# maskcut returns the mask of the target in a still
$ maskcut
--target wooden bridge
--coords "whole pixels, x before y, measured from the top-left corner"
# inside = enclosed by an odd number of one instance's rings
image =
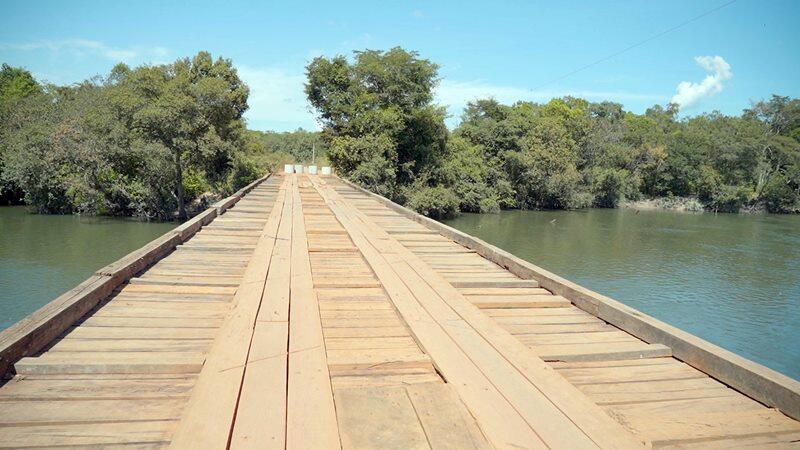
[[[417,215],[335,177],[276,175],[260,180],[140,250],[111,265],[0,335],[0,371],[10,373],[0,390],[0,448],[110,446],[196,448],[482,448],[634,448],[638,447],[765,448],[800,448],[800,383],[563,279],[474,238]]]

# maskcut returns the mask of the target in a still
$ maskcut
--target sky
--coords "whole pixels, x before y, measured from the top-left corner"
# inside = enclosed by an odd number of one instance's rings
[[[107,73],[119,61],[132,65],[166,63],[204,50],[231,59],[251,90],[247,119],[249,128],[280,131],[320,128],[303,94],[306,65],[317,56],[351,55],[353,50],[405,47],[440,65],[436,102],[447,107],[449,127],[457,125],[465,104],[474,99],[491,97],[508,104],[521,100],[542,102],[564,95],[581,96],[591,101],[612,100],[639,114],[654,104],[680,103],[682,116],[714,111],[736,115],[753,102],[777,94],[800,98],[800,1],[727,0],[701,1],[508,1],[410,2],[401,1],[247,2],[137,1],[133,2],[47,1],[4,2],[0,10],[0,62],[29,69],[38,79],[64,85]]]

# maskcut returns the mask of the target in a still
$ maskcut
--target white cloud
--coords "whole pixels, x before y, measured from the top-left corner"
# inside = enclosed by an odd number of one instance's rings
[[[472,81],[453,81],[444,79],[436,89],[436,102],[447,106],[451,118],[447,121],[454,125],[467,103],[479,99],[492,98],[502,103],[509,104],[519,101],[546,101],[557,97],[570,96],[584,98],[591,100],[603,100],[622,101],[629,100],[652,101],[660,101],[664,99],[664,95],[648,94],[641,94],[626,92],[578,90],[548,91],[537,91],[511,86],[494,85],[480,80]]]
[[[731,66],[720,56],[699,56],[694,58],[698,65],[710,73],[699,83],[684,81],[678,84],[676,94],[672,97],[671,102],[679,105],[681,109],[692,106],[702,99],[708,97],[712,96],[722,91],[724,87],[723,82],[732,78],[733,74],[731,70]]]
[[[304,90],[305,75],[301,73],[292,73],[281,69],[269,67],[259,68],[254,68],[246,66],[237,66],[238,73],[250,88],[250,95],[248,100],[249,108],[245,114],[249,127],[262,130],[290,131],[300,127],[307,129],[320,129],[309,109]]]
[[[132,47],[122,48],[110,46],[100,41],[85,39],[67,39],[58,41],[46,40],[19,44],[9,43],[0,43],[0,49],[23,51],[34,51],[45,50],[54,53],[68,53],[74,56],[81,57],[88,55],[97,55],[116,62],[129,62],[146,59],[163,58],[169,55],[169,51],[163,47]]]

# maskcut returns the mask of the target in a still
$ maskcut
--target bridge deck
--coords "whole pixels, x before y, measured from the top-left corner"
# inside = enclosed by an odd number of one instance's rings
[[[589,314],[530,280],[522,279],[479,254],[406,217],[333,177],[273,176],[167,256],[124,285],[40,353],[15,363],[16,376],[0,388],[0,447],[113,446],[196,448],[511,448],[635,448],[643,445],[685,447],[798,447],[800,423],[749,398],[675,358],[668,346],[647,343]]]

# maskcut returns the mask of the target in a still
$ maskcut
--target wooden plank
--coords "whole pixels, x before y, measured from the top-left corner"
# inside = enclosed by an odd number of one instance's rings
[[[159,421],[118,422],[111,425],[104,423],[86,423],[3,427],[0,431],[0,448],[41,447],[52,447],[55,441],[66,446],[83,447],[128,446],[137,447],[163,447],[169,442],[168,436],[177,424],[174,420]]]
[[[302,448],[315,449],[340,447],[338,426],[326,356],[321,321],[313,284],[306,233],[299,188],[294,182],[291,193],[295,206],[292,219],[293,225],[291,252],[291,302],[289,326],[289,347],[286,446],[290,448]]]
[[[410,399],[403,388],[368,387],[355,389],[339,389],[335,390],[336,410],[341,432],[341,448],[346,449],[371,449],[380,448],[411,449],[427,449],[431,448]]]
[[[359,309],[354,311],[338,309],[329,310],[331,309],[324,310],[320,309],[320,316],[324,319],[359,319],[369,321],[365,319],[384,319],[397,318],[397,313],[391,309]]]
[[[169,275],[165,276],[152,275],[142,278],[135,278],[130,280],[130,284],[176,285],[186,285],[232,287],[237,287],[239,283],[237,279],[208,276],[181,276]]]
[[[6,411],[13,411],[13,414],[0,414],[0,430],[9,426],[14,427],[39,424],[46,425],[54,425],[72,423],[101,423],[139,421],[157,421],[178,419],[184,403],[184,399],[171,399],[120,400],[115,399],[107,400],[75,400],[5,401],[0,404]]]
[[[248,362],[242,387],[231,438],[230,449],[248,448],[283,448],[285,444],[286,423],[287,355],[286,351],[288,332],[288,322],[265,322],[258,325],[253,336],[253,345],[248,358]]]
[[[785,433],[800,433],[800,425],[795,421],[791,420],[776,410],[763,408],[761,410],[733,411],[714,413],[695,413],[683,411],[652,416],[641,416],[636,414],[612,413],[650,441],[654,447],[682,444],[694,444],[723,439],[739,439],[762,436],[773,436]]]
[[[72,378],[40,379],[17,376],[0,388],[0,402],[12,401],[65,400],[90,400],[105,399],[110,400],[137,399],[188,398],[190,390],[194,385],[194,377],[173,378],[168,380],[160,379],[80,379]]]
[[[232,295],[236,292],[237,288],[228,286],[187,286],[155,285],[133,284],[129,284],[124,288],[124,292],[154,293],[179,294],[223,294]]]
[[[90,316],[81,322],[79,327],[100,327],[123,328],[209,328],[217,329],[221,324],[223,319],[215,318],[206,318],[202,319],[194,318],[162,318],[156,317],[152,318],[132,317],[96,316]]]
[[[759,403],[743,395],[731,395],[727,396],[719,396],[694,399],[673,399],[650,402],[635,402],[613,405],[605,408],[613,414],[637,415],[641,417],[656,416],[664,414],[672,415],[687,414],[712,414],[728,412],[751,411],[762,411],[766,409]],[[800,430],[800,424],[797,429]]]
[[[499,288],[503,289],[514,288],[536,288],[540,285],[534,280],[514,280],[492,279],[487,279],[485,280],[462,280],[449,282],[455,287],[460,288],[468,288],[472,289],[479,288]]]
[[[753,436],[739,436],[728,438],[721,438],[705,439],[695,442],[690,441],[686,442],[676,442],[674,443],[662,442],[659,448],[664,449],[674,449],[701,448],[705,450],[727,450],[733,448],[762,449],[776,450],[780,449],[784,450],[789,449],[797,450],[800,446],[800,431],[796,432],[779,432]]]
[[[499,447],[514,445],[524,448],[535,447],[544,448],[545,445],[531,427],[515,410],[508,401],[450,337],[433,317],[419,305],[403,279],[398,276],[352,221],[347,210],[340,209],[340,201],[331,198],[329,205],[362,253],[383,285],[393,302],[413,331],[415,337],[436,362],[437,368],[458,389],[458,393],[481,425],[489,440]]]
[[[511,295],[507,296],[489,295],[483,296],[467,296],[467,299],[479,308],[560,308],[572,306],[570,302],[561,296],[549,295]]]
[[[384,367],[431,367],[431,361],[429,357],[414,346],[413,348],[393,349],[367,349],[345,350],[327,350],[327,357],[328,363],[331,369],[348,369]]]
[[[168,308],[161,304],[154,303],[149,307],[146,302],[143,306],[123,306],[114,302],[111,302],[95,312],[93,316],[98,317],[138,318],[181,319],[193,319],[198,322],[208,319],[222,319],[229,310],[226,308],[220,308],[210,309],[201,307],[197,309],[197,305],[184,305],[183,308],[175,308],[174,305],[165,305],[173,307]]]
[[[48,349],[48,353],[55,352],[111,352],[115,351],[122,352],[181,352],[204,353],[211,344],[212,339],[165,339],[161,340],[143,339],[62,339]]]
[[[443,383],[442,379],[434,372],[426,370],[420,373],[397,374],[393,373],[386,374],[385,371],[373,371],[368,375],[341,375],[337,372],[332,372],[332,376],[331,381],[334,391],[341,388],[364,387],[398,387],[421,383]]]
[[[416,342],[409,336],[401,337],[379,337],[367,339],[361,338],[325,338],[326,349],[330,352],[332,350],[339,350],[346,349],[350,350],[359,349],[400,349],[417,348]]]
[[[173,352],[66,352],[52,352],[39,357],[27,357],[22,359],[15,364],[16,372],[21,375],[30,374],[88,374],[131,373],[198,373],[203,366],[204,357],[200,354]]]
[[[688,400],[697,401],[710,398],[733,397],[741,396],[742,394],[723,386],[710,388],[690,389],[647,392],[629,392],[597,394],[590,394],[591,398],[599,405],[604,406],[613,406],[637,403],[643,403],[664,402],[676,400]]]
[[[78,327],[68,331],[66,336],[71,339],[179,339],[195,339],[206,340],[215,338],[217,330],[213,328],[144,328],[122,327],[117,328],[109,327]]]
[[[409,334],[408,330],[403,326],[393,326],[389,327],[353,327],[331,328],[324,328],[324,334],[326,338],[338,338],[361,337],[365,338],[378,337],[397,337],[408,336]]]
[[[648,344],[640,342],[609,342],[586,344],[569,344],[531,345],[532,350],[545,361],[585,361],[600,360],[604,361],[643,358],[666,357],[672,356],[670,348],[659,344]]]
[[[286,420],[289,319],[291,260],[291,242],[293,230],[294,197],[287,193],[287,201],[282,211],[261,303],[257,317],[238,405],[230,444],[231,448],[249,448],[260,447],[281,448],[285,447]]]
[[[449,385],[437,383],[406,385],[406,390],[423,427],[431,448],[438,449],[486,449],[491,448],[469,412]]]
[[[466,296],[511,296],[518,295],[522,296],[543,295],[553,295],[545,289],[539,288],[515,288],[493,287],[487,287],[485,288],[460,288],[459,291]]]
[[[679,380],[695,378],[705,378],[707,375],[687,365],[654,365],[596,368],[587,368],[565,369],[559,370],[559,373],[575,384],[615,383],[645,381]]]

